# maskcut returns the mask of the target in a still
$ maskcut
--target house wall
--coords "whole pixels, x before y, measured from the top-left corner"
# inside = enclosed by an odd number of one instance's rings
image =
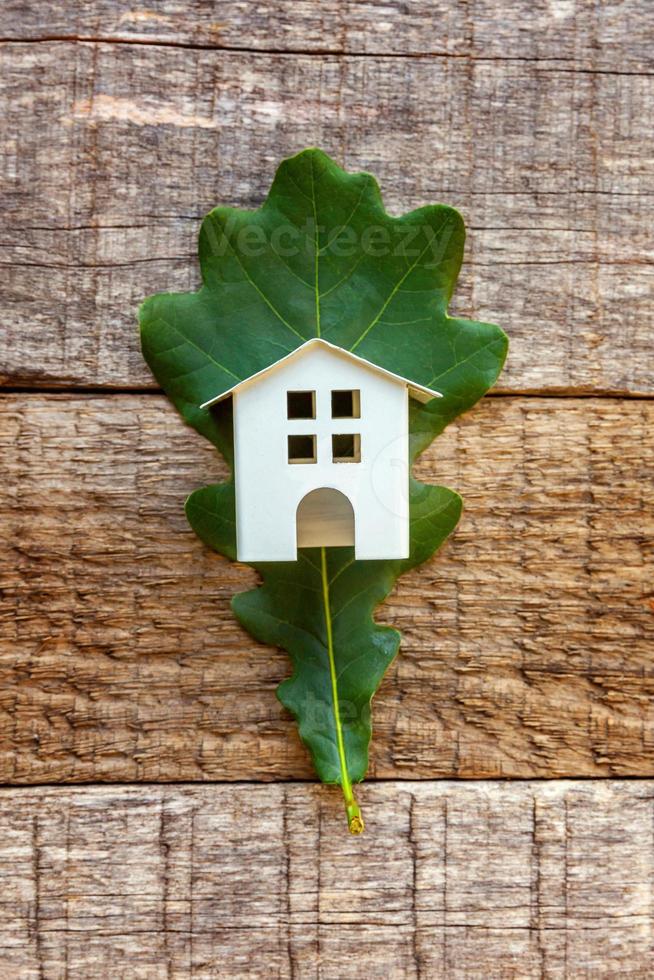
[[[404,385],[329,349],[311,347],[266,376],[242,388],[234,395],[238,557],[243,561],[296,560],[296,511],[301,499],[314,488],[331,487],[344,493],[353,505],[355,516],[355,548],[358,559],[402,558],[408,556],[408,394]],[[357,419],[331,419],[331,393],[332,389],[360,389],[361,417]],[[316,391],[316,419],[287,420],[286,391],[309,389]],[[360,433],[361,463],[332,463],[331,436],[340,433]],[[295,434],[315,434],[317,438],[317,463],[288,463],[287,436]]]

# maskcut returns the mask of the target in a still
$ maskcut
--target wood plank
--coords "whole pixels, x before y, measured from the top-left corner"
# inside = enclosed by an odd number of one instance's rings
[[[253,642],[237,625],[228,606],[233,593],[255,585],[254,572],[205,551],[186,524],[182,507],[186,493],[225,474],[223,465],[209,445],[184,427],[160,395],[85,397],[6,395],[1,399],[0,578],[0,781],[7,782],[312,778],[312,770],[292,722],[274,697],[274,686],[289,673],[286,655]],[[402,648],[375,701],[371,774],[380,777],[654,775],[654,673],[651,654],[654,631],[651,560],[654,525],[654,401],[538,398],[490,398],[436,441],[417,467],[421,478],[460,490],[467,505],[461,525],[437,559],[404,577],[378,617],[403,631]]]
[[[652,393],[653,377],[651,204],[654,197],[654,164],[649,150],[654,121],[654,75],[572,71],[562,62],[478,60],[474,57],[422,58],[286,56],[139,45],[135,44],[53,43],[3,45],[0,54],[0,164],[5,175],[3,257],[6,302],[0,344],[0,379],[11,385],[143,387],[154,385],[138,350],[134,317],[139,300],[156,290],[188,290],[198,285],[195,244],[201,216],[218,202],[247,207],[259,205],[279,159],[309,144],[319,144],[350,169],[367,168],[379,176],[389,208],[395,213],[439,199],[461,208],[471,232],[455,311],[501,323],[511,335],[512,351],[501,382],[503,391],[578,391]]]
[[[0,970],[5,977],[136,978],[290,977],[335,980],[350,976],[397,978],[464,978],[650,977],[654,901],[653,782],[597,782],[497,784],[407,783],[367,784],[361,793],[369,824],[362,838],[346,834],[336,793],[314,786],[154,786],[0,791]]]
[[[71,0],[5,0],[0,11],[0,37],[16,39],[81,38],[166,44],[295,52],[418,55],[473,55],[478,58],[556,60],[596,69],[644,71],[652,67],[653,11],[647,0],[598,0],[578,4],[543,0],[521,0],[501,6],[491,0],[472,0],[464,5],[443,0],[419,0],[401,5],[380,0],[297,0],[291,3],[260,0],[255,4],[229,0],[189,0],[181,6],[176,0],[88,0],[84,4]]]

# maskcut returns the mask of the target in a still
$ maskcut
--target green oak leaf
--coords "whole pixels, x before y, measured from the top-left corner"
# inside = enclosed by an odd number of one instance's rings
[[[231,405],[229,399],[208,411],[200,405],[279,359],[316,335],[444,395],[423,405],[411,400],[410,427],[412,461],[453,419],[480,399],[496,380],[506,356],[507,339],[500,327],[446,315],[461,263],[465,233],[460,213],[444,205],[426,206],[394,219],[385,212],[377,183],[369,173],[347,174],[320,150],[310,148],[281,163],[264,204],[254,211],[217,207],[203,220],[199,247],[203,284],[197,293],[155,295],[141,304],[140,321],[143,354],[154,374],[183,417],[233,462]],[[359,833],[363,825],[351,786],[365,776],[371,732],[370,702],[400,643],[398,631],[375,624],[372,611],[389,594],[399,574],[431,557],[455,527],[461,513],[461,498],[450,490],[410,481],[410,558],[400,561],[355,561],[352,548],[300,549],[297,562],[258,563],[262,586],[233,598],[235,616],[256,639],[287,649],[293,662],[293,675],[278,686],[278,697],[294,715],[321,780],[342,786],[351,831]],[[235,486],[232,480],[192,492],[185,507],[190,524],[205,544],[235,560]]]

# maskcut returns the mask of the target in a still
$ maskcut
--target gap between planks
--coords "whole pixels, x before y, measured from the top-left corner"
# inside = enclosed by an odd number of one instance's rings
[[[0,385],[0,397],[12,395],[52,395],[62,398],[84,396],[102,397],[109,396],[166,396],[162,388],[154,387],[87,386],[30,385],[13,384],[4,386]],[[484,397],[499,398],[534,398],[555,400],[560,399],[571,399],[588,400],[595,399],[639,401],[649,401],[654,399],[654,392],[611,390],[600,390],[569,388],[556,389],[548,388],[523,389],[501,389],[488,391]]]
[[[72,781],[68,778],[57,781],[17,782],[0,782],[0,793],[57,789],[72,791],[87,789],[110,789],[155,787],[168,788],[202,788],[277,787],[322,788],[326,791],[341,792],[337,784],[323,783],[316,778],[282,778],[267,779],[206,779],[160,780],[149,778],[145,779]],[[603,783],[654,783],[652,775],[622,775],[575,776],[571,774],[552,776],[473,776],[449,775],[429,777],[416,775],[404,776],[400,775],[367,777],[355,784],[357,788],[400,784],[405,785],[418,784],[425,787],[456,788],[497,785],[508,789],[513,785],[530,784],[582,784],[590,786]]]

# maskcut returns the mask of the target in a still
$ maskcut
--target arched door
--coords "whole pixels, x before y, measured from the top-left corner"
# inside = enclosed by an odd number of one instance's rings
[[[337,546],[353,546],[355,542],[354,521],[354,511],[348,498],[341,492],[332,488],[321,488],[309,492],[300,502],[297,509],[297,547]]]

